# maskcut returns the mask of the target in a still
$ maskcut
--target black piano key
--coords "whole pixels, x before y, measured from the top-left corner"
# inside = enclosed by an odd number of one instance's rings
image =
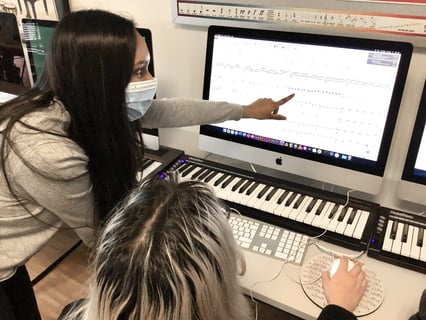
[[[208,183],[210,181],[218,174],[217,171],[214,171],[210,173],[204,180],[204,182]]]
[[[181,176],[184,177],[185,177],[193,171],[196,167],[192,165],[192,166],[189,167],[183,171],[182,170]]]
[[[221,187],[224,188],[226,188],[231,182],[232,181],[233,181],[235,177],[231,175],[223,182],[223,183]]]
[[[277,203],[278,204],[280,205],[284,200],[287,196],[289,192],[288,190],[285,190],[282,195],[278,198]]]
[[[181,173],[187,169],[191,164],[189,163],[184,163],[183,165],[179,167],[177,171],[180,173]]]
[[[337,210],[339,206],[338,204],[334,204],[333,208],[332,209],[329,214],[328,218],[331,219],[333,219],[335,214],[336,214]]]
[[[301,195],[303,196],[300,196],[293,207],[294,209],[298,209],[300,205],[304,199],[305,197],[305,195]]]
[[[403,230],[401,238],[401,242],[406,243],[407,241],[408,236],[409,224],[405,223],[403,227]]]
[[[242,185],[242,183],[246,180],[242,178],[230,189],[234,192]]]
[[[317,209],[315,213],[315,215],[320,215],[324,208],[326,203],[326,201],[320,200],[318,201],[322,201],[321,202]]]
[[[349,208],[350,207],[346,206],[341,210],[341,212],[338,218],[338,222],[342,222],[344,219],[346,215]]]
[[[306,212],[310,213],[317,202],[318,200],[317,198],[313,198],[309,204],[306,209]]]
[[[398,221],[394,220],[393,222],[392,220],[392,224],[390,238],[394,240],[395,240],[398,227]]]
[[[266,201],[270,201],[270,200],[275,194],[278,190],[278,188],[274,187],[268,194],[265,199]]]
[[[253,181],[251,180],[247,180],[242,186],[239,190],[239,191],[237,192],[242,193],[251,185]]]
[[[424,235],[424,230],[426,229],[419,227],[418,230],[417,240],[416,242],[417,246],[422,247],[423,247]]]
[[[269,190],[270,186],[266,185],[265,185],[263,189],[258,193],[257,198],[259,199],[263,197],[268,190]]]
[[[220,178],[215,181],[214,184],[215,188],[217,186],[225,180],[229,175],[225,174],[223,174]]]
[[[287,201],[286,200],[285,206],[289,206],[293,201],[294,199],[297,195],[297,193],[293,192],[292,194]]]
[[[349,225],[352,224],[355,218],[357,212],[358,211],[354,209],[354,211],[353,209],[349,217],[347,222]]]
[[[194,173],[191,177],[192,180],[198,179],[197,178],[200,174],[206,170],[208,169],[204,168],[200,168],[199,170]]]
[[[250,186],[251,187],[247,189],[246,195],[251,195],[251,194],[257,187],[260,183],[258,182],[254,182],[256,183],[252,183],[254,184]]]
[[[209,170],[211,169],[206,169],[203,173],[199,175],[198,180],[204,180],[207,176],[208,175],[209,175],[211,171]]]

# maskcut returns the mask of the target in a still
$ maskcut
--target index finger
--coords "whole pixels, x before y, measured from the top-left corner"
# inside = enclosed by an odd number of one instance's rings
[[[291,94],[288,96],[278,101],[277,102],[278,106],[283,104],[291,100],[295,95],[293,92],[292,94]]]

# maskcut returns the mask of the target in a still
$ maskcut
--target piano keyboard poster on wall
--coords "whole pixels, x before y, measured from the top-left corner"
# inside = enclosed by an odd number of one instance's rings
[[[274,0],[263,1],[243,0],[236,0],[229,2],[225,2],[217,0],[203,1],[174,0],[177,2],[172,7],[175,23],[202,25],[209,25],[213,24],[241,26],[242,25],[257,28],[262,28],[266,26],[280,29],[303,28],[317,31],[321,33],[334,32],[351,33],[354,37],[358,33],[374,33],[378,36],[383,35],[396,38],[403,36],[410,37],[406,40],[418,46],[426,47],[426,0],[385,1],[345,0],[326,0],[313,2],[305,0],[287,0],[284,6],[282,1]]]

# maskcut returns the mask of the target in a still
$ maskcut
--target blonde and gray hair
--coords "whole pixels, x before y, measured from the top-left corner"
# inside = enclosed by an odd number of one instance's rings
[[[241,269],[241,254],[236,244],[226,217],[227,208],[206,185],[200,182],[187,182],[163,181],[156,178],[144,182],[125,199],[108,221],[98,241],[98,247],[94,261],[94,273],[88,298],[76,308],[69,313],[67,319],[85,319],[122,320],[126,319],[195,320],[239,320],[251,318],[248,306],[239,286],[237,275]]]

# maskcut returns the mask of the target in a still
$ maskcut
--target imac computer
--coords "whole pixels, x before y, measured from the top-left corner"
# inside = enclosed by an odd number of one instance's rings
[[[200,148],[206,151],[285,172],[302,177],[375,195],[379,191],[409,66],[413,48],[411,44],[402,42],[264,30],[211,26],[208,31],[203,95],[204,99],[233,102],[245,105],[263,97],[279,100],[295,92],[295,97],[279,109],[279,113],[288,116],[286,121],[245,119],[200,127]]]
[[[412,135],[405,163],[401,180],[398,187],[398,195],[400,199],[424,205],[426,205],[426,133],[425,129],[426,117],[426,79],[425,82]]]
[[[23,18],[22,22],[24,38],[24,42],[28,52],[33,85],[36,82],[38,77],[42,71],[44,61],[49,42],[52,36],[58,22],[56,21],[43,20],[39,19],[31,19]],[[146,148],[154,151],[159,150],[160,143],[159,142],[159,134],[158,129],[147,129],[143,128],[143,138]],[[154,63],[152,39],[152,35],[150,30],[145,28],[137,28],[137,30],[141,36],[145,39],[146,43],[151,54],[151,61],[148,67],[151,74],[154,75]]]

